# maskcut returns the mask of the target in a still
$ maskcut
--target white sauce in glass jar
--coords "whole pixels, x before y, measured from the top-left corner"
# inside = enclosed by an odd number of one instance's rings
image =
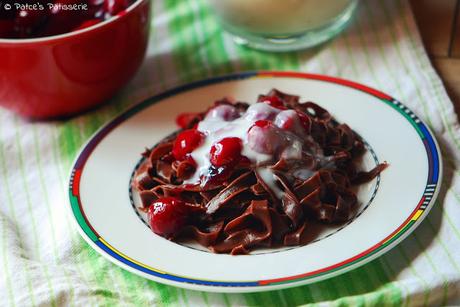
[[[345,11],[347,7],[355,2],[355,0],[209,0],[216,12],[224,22],[242,30],[257,34],[278,35],[291,35],[296,33],[300,33],[327,25]]]

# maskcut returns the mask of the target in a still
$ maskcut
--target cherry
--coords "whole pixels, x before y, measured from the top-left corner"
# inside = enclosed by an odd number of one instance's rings
[[[176,160],[184,160],[189,153],[190,153],[201,144],[204,137],[202,133],[197,130],[193,129],[189,129],[183,131],[177,136],[173,146],[173,150],[172,151],[173,155]]]
[[[129,5],[129,1],[127,0],[104,0],[104,10],[108,13],[113,16],[117,14],[126,9]]]
[[[207,113],[206,115],[206,119],[211,119],[209,118],[216,119],[221,119],[225,121],[230,121],[235,119],[239,117],[240,116],[237,110],[234,106],[223,104],[224,105],[219,105],[210,109]]]
[[[83,22],[77,27],[73,30],[75,31],[87,28],[92,26],[101,22],[101,20],[99,19],[91,19]]]
[[[247,119],[251,121],[262,120],[273,120],[280,111],[280,110],[269,105],[265,103],[258,103],[251,105],[247,110],[244,116]]]
[[[168,237],[178,232],[182,228],[186,225],[188,212],[187,208],[184,202],[174,197],[163,197],[158,199],[149,206],[148,213],[148,218],[150,226],[153,232],[164,237]]]
[[[285,110],[287,109],[284,105],[280,98],[276,96],[264,96],[262,102],[267,104],[275,108],[282,109],[280,110]]]
[[[254,125],[261,128],[267,128],[271,126],[273,124],[270,121],[266,120],[259,120],[255,122]]]
[[[214,144],[211,148],[210,153],[210,160],[213,165],[219,167],[224,165],[237,164],[241,157],[242,144],[242,140],[237,137],[227,137]]]
[[[290,131],[298,135],[303,135],[305,129],[303,124],[301,121],[297,112],[293,110],[285,110],[281,112],[280,112],[275,119],[274,124],[275,125],[281,129]]]
[[[197,119],[199,117],[198,113],[194,113],[191,112],[187,113],[183,113],[179,114],[176,118],[176,124],[183,129],[187,129],[193,121]]]
[[[286,141],[285,136],[279,128],[275,126],[270,122],[265,120],[260,120],[255,122],[253,126],[248,130],[248,144],[250,148],[257,152],[265,154],[273,154],[280,148],[284,145]]]

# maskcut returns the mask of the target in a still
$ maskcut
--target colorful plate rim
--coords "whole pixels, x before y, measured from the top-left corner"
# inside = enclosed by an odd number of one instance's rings
[[[306,283],[311,280],[319,280],[337,275],[339,271],[345,272],[369,262],[398,244],[417,227],[426,216],[433,205],[440,189],[440,179],[442,175],[442,162],[439,147],[431,131],[410,109],[394,98],[380,91],[355,82],[340,78],[316,74],[295,72],[277,71],[251,71],[219,76],[193,82],[172,89],[152,97],[128,109],[99,129],[82,148],[74,161],[70,177],[68,189],[71,213],[84,239],[93,247],[97,249],[108,259],[132,272],[145,277],[145,274],[155,280],[169,284],[187,284],[191,286],[204,286],[210,291],[234,292],[230,288],[247,288],[253,291],[263,291],[278,286],[287,287]],[[424,144],[428,160],[429,168],[428,176],[423,195],[411,213],[400,226],[378,243],[364,251],[339,263],[312,271],[292,276],[274,279],[238,282],[202,280],[184,276],[174,275],[146,265],[135,260],[115,249],[99,235],[89,222],[86,217],[81,204],[79,188],[81,174],[87,160],[100,141],[116,127],[127,119],[155,103],[171,96],[201,87],[230,81],[257,78],[278,78],[295,78],[308,79],[332,83],[355,89],[375,97],[395,110],[407,120],[416,131]],[[224,290],[229,287],[229,291]]]

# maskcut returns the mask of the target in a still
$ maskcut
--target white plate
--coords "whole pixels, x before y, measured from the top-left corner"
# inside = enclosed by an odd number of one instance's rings
[[[205,80],[183,86],[154,97],[130,109],[99,130],[84,147],[76,160],[71,174],[69,196],[73,216],[83,237],[97,251],[111,261],[132,272],[152,280],[189,289],[224,292],[248,292],[278,289],[305,284],[332,277],[367,263],[392,248],[412,232],[428,213],[440,188],[441,159],[436,141],[424,123],[413,113],[398,101],[383,93],[350,81],[318,75],[284,72],[249,72]],[[203,110],[215,100],[225,96],[231,96],[242,101],[254,102],[259,94],[268,92],[272,88],[298,95],[304,100],[311,100],[326,108],[341,122],[345,122],[363,137],[370,149],[364,161],[367,169],[379,161],[387,161],[390,165],[378,178],[359,189],[358,197],[361,204],[359,215],[344,227],[326,230],[316,241],[305,246],[276,250],[264,250],[248,255],[233,256],[213,253],[177,244],[154,234],[143,221],[131,202],[130,179],[144,148],[152,146],[176,129],[175,118],[178,113]]]

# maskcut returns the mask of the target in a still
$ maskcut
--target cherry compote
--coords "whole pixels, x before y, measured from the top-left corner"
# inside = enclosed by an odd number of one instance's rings
[[[112,17],[113,16],[122,14],[136,0],[25,0],[4,4],[0,13],[0,38],[32,38],[56,35],[83,29],[99,23]],[[8,9],[4,9],[5,5],[10,5]]]

